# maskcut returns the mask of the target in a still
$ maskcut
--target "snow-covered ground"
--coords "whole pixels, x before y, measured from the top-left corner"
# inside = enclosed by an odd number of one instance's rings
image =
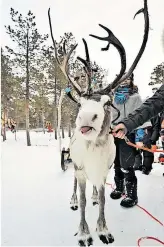
[[[79,217],[79,211],[71,211],[69,203],[72,194],[73,180],[73,168],[71,167],[65,172],[62,171],[60,165],[60,157],[58,149],[58,143],[54,139],[54,135],[31,132],[32,147],[26,147],[26,141],[25,132],[17,132],[17,142],[14,138],[14,134],[7,132],[7,141],[1,144],[2,150],[1,183],[2,187],[1,194],[1,246],[73,246],[77,245],[77,238],[73,235],[78,231]],[[106,184],[106,210],[105,210],[108,227],[115,238],[115,242],[109,246],[137,246],[137,242],[139,238],[147,236],[152,236],[164,241],[164,227],[137,206],[130,209],[124,209],[119,205],[120,200],[115,201],[110,198],[111,187]],[[159,164],[154,164],[154,168],[151,174],[146,176],[137,171],[138,183],[139,205],[144,208],[164,224],[164,178],[162,175],[164,171],[164,167]],[[91,196],[92,192],[92,185],[87,183],[87,205],[86,209],[87,219],[94,241],[94,246],[103,246],[95,232],[97,217],[98,219],[98,206],[92,206]],[[141,242],[141,246],[163,246],[160,243],[146,239]],[[113,169],[108,178],[108,183],[113,183]],[[69,140],[67,137],[62,143],[67,147]]]

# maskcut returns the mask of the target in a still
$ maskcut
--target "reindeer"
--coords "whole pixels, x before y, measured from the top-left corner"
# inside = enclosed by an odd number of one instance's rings
[[[93,240],[85,217],[86,197],[86,179],[90,180],[93,185],[93,197],[94,195],[96,204],[98,196],[99,212],[99,216],[97,222],[97,232],[100,239],[103,243],[108,244],[113,242],[114,238],[108,229],[106,222],[104,210],[105,204],[105,184],[108,173],[113,164],[115,157],[115,146],[113,137],[110,130],[112,120],[111,107],[113,106],[112,101],[112,92],[117,86],[131,75],[138,63],[145,49],[148,38],[149,28],[149,20],[147,4],[147,0],[144,0],[144,8],[138,11],[135,16],[143,11],[145,23],[145,27],[143,41],[140,49],[133,63],[126,74],[125,72],[126,68],[126,53],[122,44],[108,28],[100,24],[98,25],[107,31],[108,35],[107,37],[100,37],[90,34],[90,36],[103,41],[107,41],[108,43],[107,47],[101,49],[104,51],[108,50],[111,43],[118,51],[121,59],[121,68],[119,73],[113,82],[103,89],[95,91],[92,90],[91,86],[92,80],[91,75],[92,71],[88,48],[86,41],[83,39],[86,55],[86,60],[80,57],[76,57],[84,64],[87,78],[87,87],[83,92],[79,85],[69,74],[69,68],[68,64],[70,56],[77,46],[77,44],[72,46],[69,52],[67,54],[65,43],[63,45],[64,57],[61,63],[57,57],[57,48],[53,36],[50,15],[49,11],[49,18],[51,35],[53,42],[56,56],[59,66],[67,79],[71,84],[79,96],[78,100],[69,93],[69,97],[79,105],[79,111],[76,120],[76,125],[75,132],[70,143],[70,154],[73,161],[75,170],[74,191],[72,198],[72,202],[75,206],[74,209],[77,209],[77,198],[76,194],[77,184],[78,183],[80,195],[80,204],[81,216],[78,234],[78,242],[80,246],[93,245]]]

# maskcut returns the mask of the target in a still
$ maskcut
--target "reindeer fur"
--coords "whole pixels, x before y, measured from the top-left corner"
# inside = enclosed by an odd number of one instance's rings
[[[79,186],[80,196],[81,219],[78,236],[80,241],[87,242],[92,239],[90,233],[88,225],[85,218],[85,214],[86,200],[85,196],[86,182],[87,179],[94,185],[93,190],[93,196],[96,200],[98,195],[99,211],[99,215],[97,223],[97,230],[99,237],[105,239],[106,243],[113,242],[113,237],[108,231],[106,223],[104,210],[105,202],[105,184],[106,180],[109,170],[112,166],[115,156],[115,148],[113,136],[109,133],[110,129],[111,117],[111,111],[110,106],[104,104],[109,100],[110,100],[108,96],[101,96],[99,103],[93,99],[81,99],[81,108],[79,111],[76,121],[76,127],[75,132],[70,144],[70,154],[75,166],[75,176],[74,187],[75,185],[77,180]],[[89,134],[83,135],[79,129],[83,126],[90,126],[94,128]],[[77,203],[76,186],[74,188],[74,192],[71,200],[75,207],[71,208],[73,209],[77,208]],[[93,119],[96,114],[97,118]]]

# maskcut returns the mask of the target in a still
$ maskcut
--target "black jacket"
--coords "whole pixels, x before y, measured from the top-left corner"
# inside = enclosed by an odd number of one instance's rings
[[[126,127],[128,131],[129,132],[130,132],[140,126],[141,126],[147,121],[156,116],[161,112],[164,111],[164,85],[162,85],[151,98],[147,99],[139,108],[132,113],[128,115],[128,117],[123,119],[123,121],[121,121]]]
[[[150,130],[151,136],[151,138],[150,138],[152,142],[152,144],[155,144],[156,142],[159,138],[160,134],[159,135],[160,131],[160,118],[157,114],[157,116],[151,119],[152,126]]]
[[[150,145],[155,145],[157,140],[159,139],[160,133],[160,118],[158,114],[157,116],[152,118],[151,121],[152,126],[147,128],[146,129],[146,133],[148,133],[144,136],[143,141],[143,143],[148,146],[149,143],[150,147],[152,146]]]
[[[160,123],[161,125],[164,120],[164,110],[162,113],[161,111],[160,118]]]

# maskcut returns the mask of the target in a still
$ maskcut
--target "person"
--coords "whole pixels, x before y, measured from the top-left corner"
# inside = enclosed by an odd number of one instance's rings
[[[150,119],[156,116],[163,111],[164,111],[164,83],[156,92],[153,96],[148,99],[137,109],[133,112],[131,113],[117,124],[113,130],[113,133],[114,137],[122,139],[124,139],[126,134],[130,133],[135,129],[143,124]]]
[[[136,153],[136,149],[128,145],[125,140],[121,140],[115,137],[116,153],[116,157],[114,163],[114,167],[115,173],[114,178],[116,186],[115,190],[109,195],[113,199],[119,199],[124,193],[126,188],[126,197],[121,201],[120,205],[127,208],[132,207],[138,203],[137,188],[137,177],[135,176],[135,172],[133,167],[134,165]],[[138,88],[134,84],[134,76],[132,73],[132,76],[123,82],[119,86],[114,93],[114,100],[113,105],[120,111],[120,115],[118,119],[114,121],[114,125],[116,121],[118,122],[125,117],[131,112],[139,107],[142,103],[141,97],[138,92]],[[128,137],[132,142],[135,142],[135,138],[137,142],[141,142],[144,135],[144,127],[151,126],[151,122],[147,123],[139,129],[134,132],[129,134]],[[114,120],[117,116],[117,113],[114,109],[112,113]]]
[[[157,114],[157,116],[153,118],[150,120],[152,125],[152,126],[145,129],[145,132],[143,140],[143,145],[149,148],[154,147],[154,148],[156,147],[156,143],[159,138],[160,126],[160,118]],[[149,175],[152,169],[152,165],[154,161],[154,153],[149,152],[144,150],[143,151],[139,150],[138,149],[138,153],[136,157],[135,158],[135,162],[134,169],[137,170],[142,170],[142,173],[146,175]],[[142,158],[142,153],[143,155],[143,159]],[[142,159],[143,161],[142,163]]]

